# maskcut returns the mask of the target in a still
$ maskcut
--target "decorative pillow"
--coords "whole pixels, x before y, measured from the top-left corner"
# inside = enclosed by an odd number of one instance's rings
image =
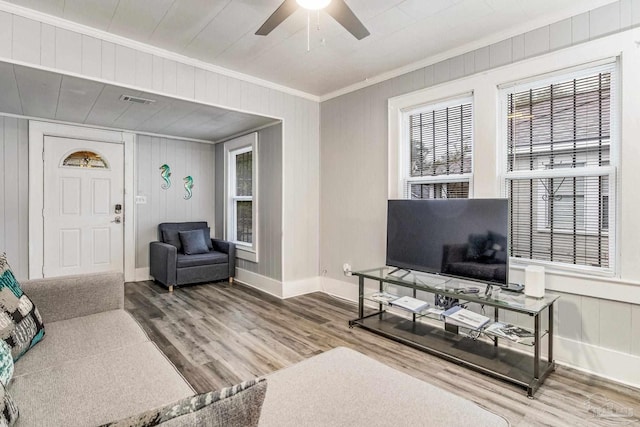
[[[6,389],[5,386],[0,384],[0,426],[10,426],[14,424],[17,420],[19,416],[19,412],[17,407],[14,402],[9,393]]]
[[[148,427],[160,425],[171,426],[179,426],[188,425],[213,427],[217,426],[232,427],[250,427],[258,425],[262,406],[266,392],[267,384],[265,379],[247,381],[237,385],[220,390],[197,395],[185,398],[177,402],[158,409],[151,410],[138,415],[102,426],[117,427]]]
[[[207,228],[202,229],[203,231],[206,243],[209,250],[210,252],[213,248],[213,244],[211,238],[211,234],[210,227],[205,227]]]
[[[10,380],[11,380],[14,370],[14,363],[13,358],[11,352],[11,348],[4,340],[0,340],[0,383],[5,386],[8,386]]]
[[[5,252],[0,257],[0,338],[4,339],[11,348],[11,352],[15,362],[28,350],[41,340],[45,333],[42,319],[37,309],[30,299],[23,293],[8,264]]]
[[[205,253],[209,252],[202,229],[195,230],[185,231],[180,231],[179,234],[180,239],[183,248],[183,252],[188,255],[199,254]]]
[[[172,245],[176,247],[178,252],[182,252],[182,245],[179,236],[179,231],[177,230],[163,230],[163,242]]]

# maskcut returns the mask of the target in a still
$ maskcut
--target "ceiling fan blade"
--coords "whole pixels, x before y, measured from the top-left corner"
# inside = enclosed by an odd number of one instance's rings
[[[285,0],[276,10],[264,23],[257,31],[255,34],[265,36],[267,35],[287,18],[297,10],[298,6],[296,0]]]
[[[345,0],[332,0],[325,10],[329,14],[348,31],[359,40],[360,40],[371,34],[344,1]]]

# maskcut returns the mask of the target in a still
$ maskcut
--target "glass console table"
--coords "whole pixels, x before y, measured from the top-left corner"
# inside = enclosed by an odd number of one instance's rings
[[[486,291],[487,284],[425,273],[383,267],[351,273],[359,278],[358,318],[349,321],[349,327],[357,326],[410,346],[525,388],[530,398],[555,368],[553,357],[553,305],[559,296],[546,296],[540,299],[527,297],[523,294],[501,290],[498,295]],[[437,310],[425,310],[417,313],[396,309],[385,298],[389,286],[412,289],[413,298],[420,291],[453,299],[473,310],[485,312],[485,307],[493,308],[493,321],[478,330],[466,329],[443,322]],[[494,322],[498,322],[500,310],[524,314],[533,318],[532,337],[507,346],[499,345],[500,341],[512,342],[511,340],[489,334],[485,328]],[[378,282],[379,291],[374,294],[365,293],[365,279]],[[541,315],[546,309],[549,320],[542,326]],[[365,300],[373,307],[373,312],[365,314]],[[547,344],[546,359],[541,355],[544,338]],[[479,292],[469,293],[470,288],[478,288]]]

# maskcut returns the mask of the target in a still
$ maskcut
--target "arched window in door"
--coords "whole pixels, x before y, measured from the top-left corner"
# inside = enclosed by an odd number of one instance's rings
[[[84,151],[76,151],[66,156],[62,162],[61,167],[78,167],[82,168],[105,169],[109,169],[108,164],[104,158],[95,152],[82,150]]]

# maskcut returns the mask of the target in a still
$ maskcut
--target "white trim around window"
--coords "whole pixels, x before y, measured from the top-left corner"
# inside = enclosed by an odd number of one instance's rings
[[[510,198],[512,265],[539,264],[553,270],[583,273],[604,276],[615,276],[617,269],[617,208],[619,204],[617,184],[618,155],[620,142],[618,96],[618,65],[615,57],[597,63],[540,76],[523,84],[507,84],[499,86],[500,108],[499,133],[500,158],[499,163],[503,195]],[[606,74],[610,76],[610,86],[605,89],[610,97],[605,108],[587,110],[588,103],[576,101],[587,95],[577,91],[597,91],[599,86],[591,80]],[[563,92],[556,98],[550,88],[558,86],[562,89],[569,88],[568,95],[573,94],[573,102],[553,108],[555,99],[562,99]],[[560,141],[548,140],[540,136],[541,128],[559,129]],[[568,206],[561,204],[566,179],[572,186]],[[533,112],[517,116],[507,107],[519,104]],[[602,143],[598,152],[598,143],[591,134],[599,130]],[[524,136],[515,129],[519,120],[524,124]],[[517,147],[512,146],[513,155],[508,155],[509,137]],[[591,94],[590,103],[604,102],[601,95],[594,100]],[[529,197],[517,197],[513,194],[529,191]],[[596,123],[609,123],[599,127],[587,123],[587,119]],[[517,102],[508,103],[508,96],[519,97]],[[559,214],[554,216],[547,210],[553,207]],[[571,131],[573,125],[573,138],[562,136]],[[521,214],[529,209],[529,219]],[[553,167],[549,166],[549,158],[554,158]],[[538,115],[541,123],[533,124]],[[529,141],[529,146],[522,146],[524,140]],[[529,93],[528,98],[521,99],[523,94]],[[560,117],[554,121],[546,116]],[[567,118],[566,111],[574,111]],[[587,137],[581,135],[589,129]]]
[[[471,131],[472,139],[475,139],[475,121],[474,96],[472,87],[465,91],[465,84],[460,84],[456,87],[448,84],[422,90],[398,97],[389,99],[389,141],[388,152],[389,156],[388,199],[404,198],[409,181],[428,184],[432,183],[441,184],[463,182],[469,182],[469,198],[473,193],[473,173],[445,175],[445,174],[426,177],[409,177],[408,171],[409,155],[409,117],[415,114],[460,105],[464,103],[471,103],[472,107]],[[473,172],[473,163],[475,156],[475,149],[472,145],[471,157],[472,161],[471,169]],[[462,87],[463,92],[459,92]]]
[[[257,263],[259,259],[258,252],[259,245],[258,212],[259,195],[258,188],[258,134],[255,132],[224,142],[224,172],[225,180],[224,191],[225,211],[224,220],[225,224],[224,231],[224,238],[236,243],[236,257],[242,259]],[[236,195],[236,156],[252,152],[251,195]],[[243,240],[237,236],[237,207],[239,203],[248,201],[252,202],[251,234],[250,239]]]

